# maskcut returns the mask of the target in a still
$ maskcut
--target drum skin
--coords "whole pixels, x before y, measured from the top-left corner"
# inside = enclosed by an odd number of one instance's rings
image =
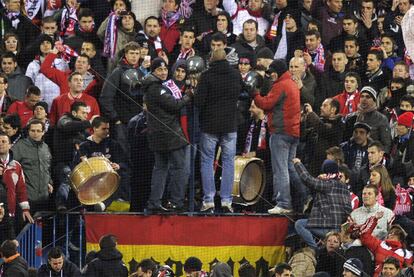
[[[93,157],[85,160],[78,164],[72,172],[70,178],[73,188],[76,193],[79,200],[82,204],[89,205],[93,205],[108,199],[117,189],[119,185],[119,176],[113,169],[108,159],[104,157]]]
[[[265,186],[266,179],[265,176],[265,169],[263,161],[259,158],[251,157],[235,156],[235,172],[233,188],[233,203],[244,205],[246,206],[253,205],[259,201],[263,193]]]

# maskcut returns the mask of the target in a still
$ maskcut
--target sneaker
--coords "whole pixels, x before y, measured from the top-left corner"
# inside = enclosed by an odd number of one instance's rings
[[[94,211],[97,212],[104,212],[106,208],[105,204],[102,202],[98,202],[98,203],[94,205]]]
[[[286,209],[276,206],[273,208],[268,210],[268,213],[271,214],[277,214],[281,215],[292,214],[293,212],[294,211],[290,209]]]
[[[215,209],[214,203],[210,203],[206,202],[203,201],[203,204],[201,208],[200,207],[200,212],[203,212],[214,213],[214,207]]]
[[[172,212],[181,213],[181,212],[185,212],[185,210],[183,206],[179,206],[175,204],[171,203],[173,202],[168,201],[168,202],[165,206],[165,208]]]
[[[222,203],[221,206],[222,204],[222,209],[223,213],[233,213],[234,211],[232,207],[232,204],[230,203]]]
[[[59,204],[57,207],[58,214],[59,213],[65,213],[67,210],[66,206],[62,204]]]

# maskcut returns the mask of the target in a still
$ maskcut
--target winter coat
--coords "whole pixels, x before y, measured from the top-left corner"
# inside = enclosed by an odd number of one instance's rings
[[[38,277],[81,277],[81,273],[79,269],[75,264],[70,261],[66,259],[65,258],[61,271],[57,272],[52,269],[49,264],[49,263],[41,265],[42,266],[38,269],[37,276]]]
[[[368,164],[368,151],[367,151],[369,143],[373,140],[369,139],[367,144],[364,146],[359,145],[355,143],[353,139],[351,137],[351,139],[347,141],[342,143],[340,146],[344,154],[345,162],[349,169],[357,171],[358,170],[364,166]]]
[[[29,200],[34,202],[41,201],[46,201],[49,199],[48,184],[52,184],[51,171],[51,154],[48,145],[42,141],[37,142],[28,137],[18,141],[12,148],[14,159],[22,165],[25,177],[28,196]]]
[[[28,271],[28,265],[26,260],[18,254],[15,255],[7,259],[8,261],[2,264],[1,263],[0,269],[1,277],[27,277],[29,276]]]
[[[96,35],[96,30],[94,30],[90,32],[85,32],[80,30],[79,28],[79,24],[76,24],[75,29],[75,35],[69,37],[64,39],[64,43],[73,49],[80,55],[81,51],[82,45],[84,41],[92,42],[96,49],[98,53],[102,48],[102,43],[97,34]]]
[[[19,38],[20,44],[24,47],[29,46],[30,42],[34,41],[40,32],[39,27],[32,23],[32,21],[26,16],[20,13],[17,17],[19,21],[16,29],[12,25],[12,21],[8,17],[6,13],[6,9],[2,9],[0,12],[0,28],[1,32],[0,35],[2,39],[6,33],[15,33]]]
[[[200,128],[202,132],[212,134],[219,134],[237,132],[237,104],[238,98],[242,89],[242,79],[240,74],[237,70],[233,69],[226,60],[211,62],[210,68],[202,74],[198,85],[197,92],[194,97],[194,104],[199,108],[200,116]]]
[[[337,72],[332,68],[324,72],[321,77],[319,85],[319,90],[316,97],[316,104],[315,102],[316,107],[319,107],[326,98],[331,98],[335,96],[344,90],[345,71],[341,73]]]
[[[269,133],[285,134],[294,137],[299,138],[300,134],[300,117],[301,113],[300,106],[300,92],[295,82],[291,79],[291,75],[289,72],[285,72],[275,81],[270,92],[265,96],[255,95],[254,99],[256,106],[264,110],[268,117]]]
[[[186,95],[180,100],[174,98],[171,91],[166,87],[162,85],[162,81],[153,74],[149,74],[143,83],[144,98],[148,111],[148,131],[147,136],[150,150],[157,152],[169,152],[183,147],[188,144],[179,121],[181,109],[190,101],[190,98]]]
[[[1,184],[0,185],[0,203],[3,203],[4,213],[5,213],[3,218],[0,222],[0,241],[2,242],[6,240],[11,240],[15,239],[14,222],[10,216],[9,215],[7,199],[7,192],[5,187]]]
[[[126,266],[122,260],[122,254],[115,248],[105,248],[100,250],[97,254],[97,258],[93,260],[88,264],[83,276],[88,277],[128,277],[128,270]]]
[[[345,261],[344,257],[343,256],[343,251],[340,249],[338,249],[332,252],[333,253],[328,253],[328,252],[325,246],[319,252],[317,260],[316,272],[321,272],[321,271],[329,273],[331,277],[338,277],[342,276],[343,270],[343,265]]]
[[[25,76],[20,67],[17,67],[14,72],[13,72],[7,76],[8,80],[8,89],[7,87],[8,94],[13,100],[17,100],[24,101],[25,94],[27,89],[31,84],[32,86],[32,81],[29,77]]]
[[[308,219],[307,227],[312,228],[330,228],[334,230],[338,228],[343,223],[346,221],[347,217],[351,212],[351,202],[350,193],[346,185],[335,179],[324,180],[312,177],[301,163],[296,163],[295,168],[299,176],[305,185],[311,189],[315,194],[312,209]]]
[[[123,74],[128,70],[132,69],[136,70],[141,79],[144,75],[141,70],[130,65],[126,61],[122,61],[118,67],[110,74],[107,80],[104,84],[99,100],[102,109],[102,113],[114,123],[119,120],[126,125],[132,117],[141,112],[142,108],[141,108],[143,101],[143,92],[141,86],[139,85],[132,87],[124,81]],[[132,102],[131,99],[132,98],[136,103]]]
[[[316,260],[314,251],[309,248],[310,247],[306,247],[294,253],[290,260],[289,259],[289,264],[292,268],[292,273],[293,273],[295,277],[308,277],[313,276],[317,262]]]
[[[344,91],[340,93],[333,97],[333,99],[337,99],[340,104],[339,113],[343,116],[345,116],[350,113],[349,109],[350,107],[345,105],[349,94],[344,89]],[[350,100],[352,96],[352,100],[349,101],[351,106],[352,106],[353,111],[356,111],[360,101],[360,93],[359,91],[355,91],[350,98]]]
[[[308,70],[302,80],[302,84],[303,84],[302,88],[300,90],[300,102],[302,107],[305,103],[309,103],[312,106],[314,106],[315,98],[315,93],[317,86],[317,84],[315,78],[312,73],[311,74]]]
[[[391,163],[391,168],[390,172],[391,176],[396,177],[402,177],[405,181],[409,177],[414,173],[414,132],[411,132],[408,139],[400,141],[400,137],[396,137],[393,142],[393,145],[390,153],[392,162]]]
[[[257,46],[254,48],[246,41],[243,35],[244,34],[240,34],[237,39],[235,43],[230,46],[234,48],[235,48],[236,51],[238,55],[239,56],[247,54],[250,54],[251,56],[256,58],[257,53],[263,48],[265,47],[265,42],[263,38],[257,34],[256,38]]]
[[[343,30],[342,25],[342,19],[340,14],[335,14],[331,12],[326,4],[324,6],[319,9],[316,19],[320,21],[321,25],[322,33],[321,31],[322,44],[324,45],[328,45],[333,38],[341,34],[342,30]]]

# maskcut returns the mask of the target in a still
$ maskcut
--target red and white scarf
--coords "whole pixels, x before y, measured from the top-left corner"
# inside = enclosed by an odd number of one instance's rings
[[[164,86],[168,88],[171,92],[174,98],[178,100],[182,98],[182,93],[180,89],[175,83],[172,79],[171,79],[164,82],[163,83]]]
[[[63,9],[61,19],[61,37],[65,37],[76,34],[75,33],[75,25],[78,21],[77,14],[77,9],[74,7],[70,7],[66,5]]]
[[[325,63],[325,58],[324,49],[322,44],[318,44],[320,45],[313,51],[309,51],[308,49],[305,49],[305,52],[311,54],[311,55],[316,54],[314,58],[313,59],[312,63],[316,69],[320,72],[322,72],[324,71]]]
[[[177,58],[177,61],[181,59],[185,60],[195,55],[195,50],[192,48],[188,49],[181,49],[179,54]]]
[[[345,114],[347,114],[351,113],[355,111],[357,107],[355,107],[353,106],[353,102],[355,98],[357,93],[358,93],[358,90],[357,90],[351,94],[347,93],[347,98],[345,103],[345,107],[346,111]]]
[[[262,121],[261,120],[261,125],[259,134],[258,145],[257,149],[259,150],[263,150],[267,148],[266,136],[267,128],[266,130],[267,117],[266,115]],[[253,138],[253,133],[256,126],[256,121],[253,119],[248,132],[246,139],[243,153],[246,154],[250,152]]]
[[[280,14],[281,16],[282,11],[279,11],[275,16],[272,24],[268,31],[267,35],[266,35],[269,40],[273,40],[273,38],[277,36],[277,31],[279,20]]]
[[[116,12],[111,12],[109,16],[108,23],[108,24],[105,31],[104,43],[103,56],[109,58],[114,59],[116,51],[117,37],[117,25],[116,23],[119,18],[115,13]]]
[[[25,7],[28,18],[32,19],[31,20],[38,14],[40,9],[44,10],[44,1],[42,0],[26,0],[26,5]]]

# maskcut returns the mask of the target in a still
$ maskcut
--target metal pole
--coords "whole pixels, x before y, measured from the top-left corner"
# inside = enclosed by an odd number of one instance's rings
[[[56,237],[56,216],[53,216],[53,247],[55,247]]]
[[[66,245],[65,249],[66,257],[69,257],[69,214],[66,214],[66,221],[65,219],[66,223],[65,225],[66,229],[65,239],[66,241]]]
[[[79,217],[79,268],[82,269],[82,259],[83,253],[82,249],[83,249],[82,245],[83,235],[82,228],[83,230],[83,221],[82,214],[80,214]]]
[[[195,156],[196,152],[194,141],[195,124],[196,118],[195,107],[193,103],[191,103],[192,108],[192,112],[191,116],[192,118],[192,131],[190,135],[190,148],[191,146],[190,153],[191,157],[190,162],[190,170],[189,189],[189,211],[191,215],[194,211],[194,207],[195,189]]]

